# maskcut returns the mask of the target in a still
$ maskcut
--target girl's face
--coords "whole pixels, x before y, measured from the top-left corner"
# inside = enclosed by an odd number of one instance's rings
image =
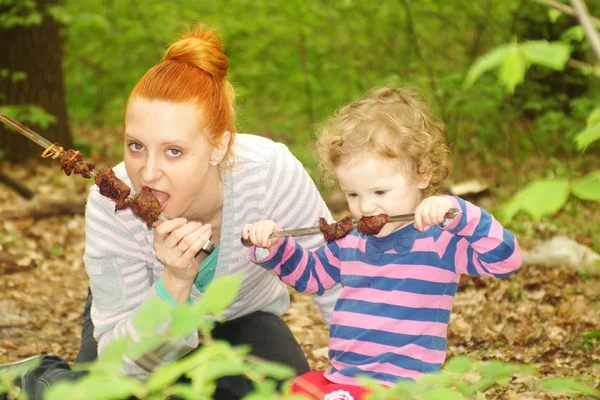
[[[213,197],[218,187],[218,168],[210,165],[214,158],[217,152],[208,142],[202,133],[203,125],[196,106],[192,103],[176,103],[160,100],[150,100],[142,98],[132,98],[129,103],[125,114],[124,159],[127,173],[137,192],[147,186],[159,202],[163,212],[172,217],[185,217],[191,219],[202,213],[202,204]]]
[[[384,213],[390,216],[395,215],[413,213],[415,209],[422,199],[422,194],[421,190],[428,182],[424,180],[409,179],[397,160],[389,160],[378,157],[372,153],[366,153],[360,155],[342,159],[340,164],[334,170],[342,190],[346,197],[350,211],[355,219]],[[376,237],[385,237],[401,227],[407,224],[406,220],[386,224]]]

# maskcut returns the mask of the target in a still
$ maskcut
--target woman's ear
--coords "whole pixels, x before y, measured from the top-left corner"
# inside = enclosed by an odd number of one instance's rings
[[[211,155],[210,164],[214,166],[218,165],[223,159],[225,157],[232,137],[230,132],[226,131],[216,146],[212,151]]]

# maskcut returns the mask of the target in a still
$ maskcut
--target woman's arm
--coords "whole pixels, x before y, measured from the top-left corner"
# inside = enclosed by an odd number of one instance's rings
[[[145,225],[129,211],[115,213],[113,202],[100,195],[95,186],[90,189],[86,211],[86,246],[84,259],[93,295],[93,300],[91,314],[94,325],[94,336],[98,342],[98,351],[100,355],[110,341],[129,334],[133,342],[141,340],[133,322],[140,307],[151,298],[159,298],[155,285],[152,266],[154,257],[151,245],[147,241],[148,230]],[[145,379],[153,369],[162,364],[179,358],[195,348],[198,342],[197,333],[171,342],[135,360],[125,357],[122,366],[124,375]],[[161,327],[164,331],[168,326],[168,321]]]

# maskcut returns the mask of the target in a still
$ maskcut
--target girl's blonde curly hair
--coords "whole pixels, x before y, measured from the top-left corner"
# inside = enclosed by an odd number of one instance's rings
[[[350,158],[360,153],[371,152],[385,159],[398,160],[399,164],[414,183],[425,177],[430,177],[429,185],[421,191],[426,198],[439,190],[449,173],[449,157],[450,153],[446,140],[443,123],[434,117],[422,92],[414,88],[382,88],[373,91],[337,111],[317,134],[316,147],[316,156],[325,184],[332,186],[337,182],[333,169],[341,164],[342,160]]]

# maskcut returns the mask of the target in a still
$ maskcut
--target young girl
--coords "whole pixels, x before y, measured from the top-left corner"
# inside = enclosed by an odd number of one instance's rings
[[[423,96],[417,90],[384,88],[373,92],[341,109],[320,132],[317,144],[319,161],[326,180],[330,182],[336,177],[354,219],[381,214],[393,215],[415,213],[414,223],[404,221],[388,223],[375,235],[364,235],[355,228],[345,237],[328,243],[315,251],[304,249],[291,236],[273,240],[269,236],[280,229],[274,221],[264,220],[243,226],[243,238],[252,240],[251,254],[253,261],[275,272],[283,282],[302,292],[321,293],[339,283],[344,287],[335,306],[330,328],[329,352],[332,368],[325,372],[311,372],[295,380],[292,390],[321,399],[360,399],[367,393],[354,378],[361,374],[389,386],[403,379],[417,379],[421,374],[439,371],[446,357],[447,330],[453,301],[461,274],[503,277],[515,272],[521,266],[521,253],[516,238],[500,225],[489,212],[457,197],[435,195],[448,175],[449,153],[441,123],[436,121],[426,106]],[[453,207],[462,211],[454,220],[446,221],[445,215]]]

